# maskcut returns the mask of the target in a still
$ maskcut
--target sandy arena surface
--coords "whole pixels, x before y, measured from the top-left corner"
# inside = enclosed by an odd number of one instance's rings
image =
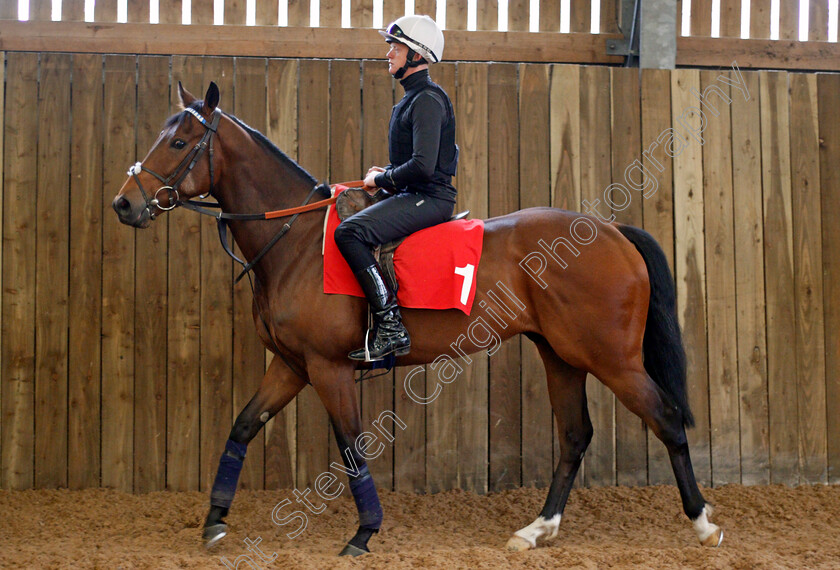
[[[521,489],[483,496],[461,491],[422,496],[402,493],[381,492],[385,518],[381,533],[370,541],[373,553],[354,560],[335,556],[355,529],[356,517],[352,499],[343,496],[331,502],[323,514],[310,514],[307,529],[293,541],[284,536],[297,525],[277,526],[271,521],[272,508],[284,498],[295,499],[290,491],[239,492],[229,518],[230,534],[212,551],[203,549],[200,534],[207,503],[206,494],[160,492],[137,496],[105,489],[78,491],[58,490],[0,491],[3,521],[0,525],[0,568],[224,568],[223,557],[241,569],[332,568],[688,568],[811,568],[840,569],[840,486],[804,486],[798,487],[730,485],[703,491],[707,499],[717,506],[713,521],[725,528],[724,542],[718,550],[701,547],[681,509],[676,487],[582,489],[573,491],[557,537],[526,553],[507,552],[503,546],[511,533],[534,520],[544,501],[545,490]],[[252,564],[247,564],[245,537],[259,542],[263,554],[277,556],[271,563],[251,554]]]

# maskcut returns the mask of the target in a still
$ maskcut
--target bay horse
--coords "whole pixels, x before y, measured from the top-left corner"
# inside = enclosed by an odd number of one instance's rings
[[[122,223],[143,229],[165,211],[178,206],[196,208],[194,198],[209,193],[216,199],[246,260],[253,262],[254,287],[253,314],[262,343],[275,354],[258,389],[233,424],[211,494],[211,504],[203,531],[208,546],[226,534],[226,518],[248,445],[267,421],[285,407],[307,384],[311,384],[328,412],[359,514],[360,526],[341,554],[359,555],[369,551],[368,541],[380,528],[383,513],[367,465],[354,375],[360,363],[348,360],[347,353],[363,344],[367,306],[364,298],[323,294],[323,210],[265,221],[252,221],[253,214],[297,206],[327,196],[315,179],[258,132],[219,108],[220,92],[212,82],[201,101],[178,84],[181,110],[167,120],[160,135],[142,162],[134,165],[112,204]],[[604,222],[582,214],[551,208],[531,208],[486,220],[482,258],[477,272],[476,304],[506,310],[492,289],[503,276],[510,297],[522,312],[497,331],[502,340],[523,333],[537,345],[546,370],[548,393],[559,435],[560,456],[543,509],[533,523],[515,532],[506,544],[510,550],[527,550],[556,535],[573,482],[593,433],[585,389],[586,374],[590,372],[646,423],[667,448],[684,509],[703,545],[719,546],[723,531],[709,520],[710,510],[696,483],[684,429],[694,424],[686,393],[686,359],[675,309],[675,285],[663,251],[650,234],[631,226]],[[460,354],[472,354],[488,346],[467,333],[470,318],[459,310],[403,310],[404,322],[412,337],[411,353],[396,360],[397,365],[426,364],[456,348]],[[568,262],[543,264],[536,279],[533,253],[540,239],[565,256],[577,252]],[[557,236],[574,236],[578,242],[558,240]],[[265,247],[283,233],[282,243]]]

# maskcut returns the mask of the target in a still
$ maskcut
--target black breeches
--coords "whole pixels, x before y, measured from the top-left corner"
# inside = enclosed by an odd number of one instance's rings
[[[454,204],[449,201],[413,193],[401,193],[373,205],[344,220],[337,228],[334,235],[336,244],[352,270],[356,273],[374,264],[375,260],[371,250],[376,247],[407,236],[417,231],[446,221],[452,216]]]

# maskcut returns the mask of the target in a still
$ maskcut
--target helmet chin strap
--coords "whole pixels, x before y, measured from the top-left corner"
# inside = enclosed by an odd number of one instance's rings
[[[413,48],[409,48],[406,58],[406,63],[399,69],[395,72],[394,76],[397,80],[402,79],[409,68],[417,67],[426,63],[425,59],[421,57],[420,59],[415,60],[414,58],[417,54]]]

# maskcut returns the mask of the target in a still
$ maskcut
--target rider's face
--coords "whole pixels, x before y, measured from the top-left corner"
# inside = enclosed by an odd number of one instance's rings
[[[389,73],[393,75],[402,67],[405,65],[408,52],[408,48],[406,45],[395,42],[389,43],[390,48],[387,55],[389,66]]]

